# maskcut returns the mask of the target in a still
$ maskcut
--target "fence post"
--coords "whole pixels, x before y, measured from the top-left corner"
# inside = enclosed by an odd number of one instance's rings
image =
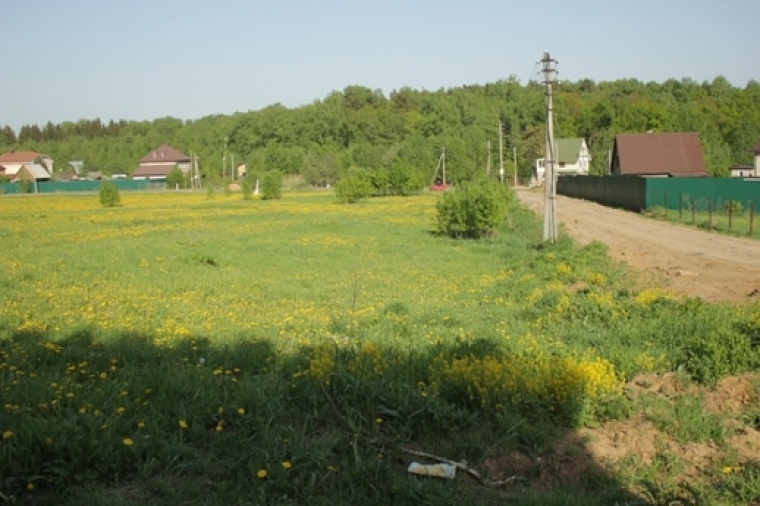
[[[749,233],[751,237],[753,233],[753,229],[754,209],[754,201],[750,201],[750,216]]]
[[[690,196],[690,203],[692,218],[692,224],[696,223],[695,222],[695,213],[694,202],[694,198],[693,194],[691,195]]]

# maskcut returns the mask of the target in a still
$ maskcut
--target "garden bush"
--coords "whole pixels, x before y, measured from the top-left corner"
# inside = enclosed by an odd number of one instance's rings
[[[283,175],[278,171],[267,171],[262,178],[262,199],[266,200],[273,199],[280,199],[282,196],[282,183]]]
[[[120,205],[120,195],[118,187],[114,183],[110,182],[103,182],[100,187],[99,194],[100,203],[105,207],[114,207]]]
[[[340,179],[336,185],[336,199],[341,203],[355,203],[365,199],[372,195],[373,191],[373,186],[370,172],[365,170],[355,168],[350,170]]]
[[[508,203],[511,198],[510,192],[504,186],[490,180],[485,180],[477,182],[461,184],[455,191],[445,193],[437,202],[437,224],[439,232],[453,238],[480,238],[490,236],[503,221]]]

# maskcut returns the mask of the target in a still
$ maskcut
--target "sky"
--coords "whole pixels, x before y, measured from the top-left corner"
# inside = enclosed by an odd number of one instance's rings
[[[721,76],[741,89],[751,80],[760,81],[760,0],[457,0],[0,0],[0,127],[8,125],[18,133],[22,125],[57,123],[87,119],[144,121],[165,117],[193,120],[212,115],[260,110],[277,102],[290,108],[310,104],[350,85],[359,85],[388,94],[403,87],[431,91],[516,78],[522,83],[541,79],[536,62],[547,52],[557,60],[558,79],[573,81],[588,78],[596,82],[632,78],[644,82],[689,79],[702,83]]]

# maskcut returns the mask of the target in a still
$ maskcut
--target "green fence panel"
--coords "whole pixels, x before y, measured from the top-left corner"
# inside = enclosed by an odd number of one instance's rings
[[[30,183],[26,185],[22,185],[18,183],[8,183],[0,184],[0,194],[15,194],[22,193],[22,190],[26,190],[26,193],[57,193],[78,192],[91,193],[99,191],[102,181],[96,181],[85,180],[81,181],[69,181],[39,182],[36,184]],[[152,191],[163,190],[167,187],[164,181],[132,180],[120,180],[118,179],[109,181],[116,185],[120,191]]]
[[[563,195],[594,201],[608,206],[619,207],[639,212],[657,207],[676,210],[680,209],[689,210],[693,207],[695,211],[724,210],[731,201],[740,204],[742,209],[756,208],[760,207],[760,179],[724,178],[647,178],[623,176],[559,176],[556,192]]]
[[[653,178],[647,180],[646,199],[647,203],[646,209],[657,207],[678,210],[678,209],[699,211],[718,210],[724,210],[730,201],[738,202],[743,209],[748,209],[753,203],[756,208],[760,203],[760,180],[754,179],[728,178]]]
[[[646,208],[646,180],[635,177],[589,176],[559,176],[557,186],[557,193],[571,197],[580,198],[600,203],[608,206],[624,208],[638,212]]]

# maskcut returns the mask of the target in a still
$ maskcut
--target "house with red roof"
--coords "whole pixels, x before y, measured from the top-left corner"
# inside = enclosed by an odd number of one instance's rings
[[[180,169],[186,177],[190,173],[191,159],[190,157],[167,145],[161,145],[139,160],[139,165],[132,174],[132,178],[138,180],[165,180],[168,174],[176,167]]]
[[[616,175],[652,177],[704,177],[708,175],[699,137],[694,131],[686,133],[666,133],[620,134],[616,135],[612,153],[611,174]]]
[[[0,164],[4,169],[3,174],[9,179],[14,180],[16,176],[23,166],[40,165],[48,172],[48,177],[52,174],[54,161],[47,155],[31,151],[16,151],[14,150],[0,155]]]

